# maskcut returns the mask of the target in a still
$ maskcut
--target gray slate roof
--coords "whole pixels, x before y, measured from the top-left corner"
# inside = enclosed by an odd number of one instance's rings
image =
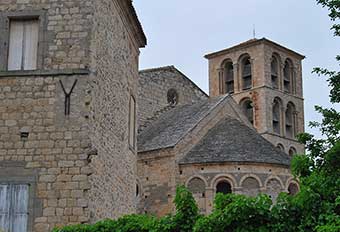
[[[290,166],[290,159],[288,155],[274,147],[273,145],[254,130],[245,125],[236,119],[229,117],[220,121],[216,126],[209,130],[203,139],[180,161],[180,164],[216,163],[227,162],[243,162],[277,164],[286,166]]]
[[[175,146],[179,142],[181,138],[185,135],[199,123],[209,112],[225,98],[225,96],[220,96],[222,97],[212,98],[190,105],[177,106],[177,107],[162,114],[158,119],[145,129],[138,135],[138,152],[142,152],[155,150]]]

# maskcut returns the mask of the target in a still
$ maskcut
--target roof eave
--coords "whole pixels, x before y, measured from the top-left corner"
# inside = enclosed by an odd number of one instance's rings
[[[135,9],[132,3],[132,0],[125,0],[123,1],[118,1],[126,11],[125,12],[126,16],[130,22],[133,26],[132,27],[134,35],[139,47],[142,48],[146,46],[147,44],[147,39],[142,26],[139,20]]]
[[[247,42],[242,43],[216,52],[210,53],[204,56],[204,58],[209,59],[211,59],[223,54],[239,49],[248,47],[253,46],[257,44],[266,43],[273,45],[287,51],[292,54],[296,56],[300,59],[302,60],[306,58],[305,56],[292,50],[277,43],[265,38],[261,38],[261,39],[252,40]]]

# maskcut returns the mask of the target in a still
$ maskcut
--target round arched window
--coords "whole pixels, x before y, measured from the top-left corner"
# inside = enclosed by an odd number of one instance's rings
[[[227,181],[221,181],[217,184],[216,189],[216,193],[220,193],[227,194],[232,193],[232,188],[229,182]]]
[[[178,101],[178,94],[176,90],[174,89],[170,89],[167,94],[167,100],[169,104],[175,106],[173,105],[177,105]]]
[[[285,152],[285,149],[283,145],[282,144],[278,144],[277,147],[280,151]]]
[[[294,196],[295,195],[299,192],[299,188],[297,184],[293,183],[290,183],[288,189],[289,196],[290,195]]]
[[[292,156],[296,154],[297,152],[295,148],[293,147],[291,147],[289,151],[289,155]]]

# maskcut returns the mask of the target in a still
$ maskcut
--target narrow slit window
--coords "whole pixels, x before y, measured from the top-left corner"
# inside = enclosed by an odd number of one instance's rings
[[[246,90],[252,88],[252,68],[250,60],[250,58],[247,58],[244,60],[242,74],[243,86],[243,90]]]
[[[284,71],[283,69],[284,77],[284,91],[287,93],[292,93],[292,66],[288,60],[285,62]]]
[[[228,62],[225,66],[225,71],[224,69],[225,75],[225,79],[226,93],[234,94],[234,75],[233,64],[230,62]]]
[[[133,96],[130,96],[129,116],[129,143],[130,147],[135,148],[136,140],[136,102]]]
[[[273,105],[272,115],[273,119],[273,132],[277,134],[281,134],[281,107],[279,101],[275,99]]]
[[[272,86],[274,89],[278,89],[279,87],[278,69],[278,64],[277,59],[273,56],[271,64],[271,78]]]
[[[33,20],[11,20],[10,25],[9,47],[8,62],[8,71],[21,70],[37,70],[38,41],[39,29],[39,22],[38,18]]]

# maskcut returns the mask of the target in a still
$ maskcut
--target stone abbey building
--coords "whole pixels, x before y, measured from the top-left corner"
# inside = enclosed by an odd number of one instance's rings
[[[140,71],[138,102],[139,130],[138,141],[138,179],[141,189],[139,209],[143,212],[164,215],[174,210],[173,200],[177,184],[186,185],[195,196],[202,213],[211,213],[214,196],[218,192],[228,193],[232,192],[254,196],[261,192],[268,194],[274,201],[280,192],[296,193],[300,187],[290,172],[290,159],[292,155],[304,152],[304,146],[297,141],[295,136],[304,131],[304,113],[302,93],[302,74],[301,62],[304,56],[264,38],[250,40],[233,47],[204,56],[209,60],[209,76],[210,98],[173,66]]]
[[[304,130],[301,65],[302,55],[266,39],[251,40],[231,48],[207,55],[209,62],[210,97],[174,66],[138,71],[139,49],[146,45],[146,39],[131,0],[1,0],[0,6],[0,228],[7,232],[50,232],[53,227],[70,224],[91,223],[104,218],[116,218],[125,214],[140,212],[163,215],[174,211],[172,202],[177,185],[186,185],[195,196],[202,213],[211,213],[213,198],[217,192],[255,195],[260,192],[268,193],[274,200],[282,190],[293,194],[299,189],[298,183],[292,176],[289,168],[291,156],[298,152],[303,152],[303,146],[296,141],[295,135]]]

